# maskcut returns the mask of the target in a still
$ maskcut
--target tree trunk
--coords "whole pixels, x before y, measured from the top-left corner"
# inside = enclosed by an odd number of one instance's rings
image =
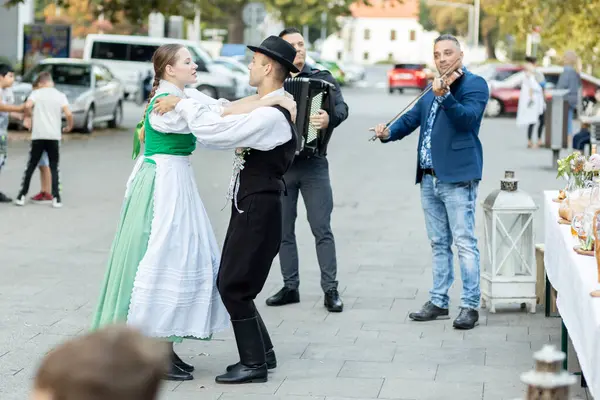
[[[239,6],[230,14],[230,18],[228,24],[228,43],[233,44],[244,44],[244,33],[245,25],[242,19],[242,15],[243,5]]]

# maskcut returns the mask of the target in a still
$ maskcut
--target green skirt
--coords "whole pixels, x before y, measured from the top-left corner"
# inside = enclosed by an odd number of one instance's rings
[[[138,267],[146,252],[149,241],[154,210],[154,196],[156,165],[151,161],[144,161],[132,181],[131,187],[122,207],[118,229],[111,248],[107,269],[101,289],[100,297],[92,323],[91,329],[96,330],[110,324],[125,323],[127,319],[132,292]],[[176,336],[172,336],[164,339],[174,342],[181,342],[184,338]],[[210,337],[201,339],[210,341]]]

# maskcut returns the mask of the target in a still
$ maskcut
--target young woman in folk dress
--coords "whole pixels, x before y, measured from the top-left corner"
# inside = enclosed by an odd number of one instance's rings
[[[108,324],[124,322],[139,329],[147,336],[162,338],[171,342],[181,342],[184,338],[210,339],[212,334],[229,328],[229,316],[222,303],[215,283],[221,256],[213,230],[198,191],[189,158],[198,143],[202,147],[227,149],[250,147],[260,150],[268,150],[280,144],[269,137],[271,127],[261,115],[268,106],[280,105],[295,113],[295,102],[286,96],[259,99],[256,95],[231,103],[224,100],[215,100],[192,89],[184,89],[185,85],[196,83],[196,66],[186,48],[180,45],[162,45],[153,56],[155,78],[150,100],[135,136],[137,143],[134,158],[139,150],[139,137],[145,141],[144,154],[138,160],[128,181],[118,229],[113,243],[97,309],[93,321],[92,330]],[[187,120],[174,111],[160,115],[152,111],[156,99],[170,94],[183,98],[177,108],[183,107]],[[191,380],[194,367],[183,362],[173,351],[170,371],[166,378],[172,380]]]

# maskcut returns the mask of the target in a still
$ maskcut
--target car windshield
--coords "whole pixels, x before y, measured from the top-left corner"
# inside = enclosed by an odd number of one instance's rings
[[[91,66],[87,65],[54,64],[53,64],[39,64],[33,69],[26,73],[22,80],[23,82],[32,83],[41,72],[48,72],[50,73],[55,84],[88,87],[91,85]]]
[[[404,69],[419,70],[424,68],[426,66],[422,64],[395,64],[394,68],[397,69]]]

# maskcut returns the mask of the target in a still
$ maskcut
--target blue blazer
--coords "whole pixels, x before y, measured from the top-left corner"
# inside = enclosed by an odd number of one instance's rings
[[[481,123],[489,97],[489,91],[487,83],[483,78],[470,72],[464,67],[464,75],[451,85],[450,92],[438,110],[431,134],[431,154],[434,173],[441,182],[455,183],[473,180],[481,180],[482,176],[483,162],[482,146],[478,136]],[[420,183],[423,173],[420,167],[419,158],[419,150],[422,142],[427,119],[435,96],[431,90],[417,102],[412,109],[395,122],[390,128],[390,138],[381,141],[385,143],[402,139],[410,134],[420,126],[420,135],[417,150],[417,163],[416,184]]]

